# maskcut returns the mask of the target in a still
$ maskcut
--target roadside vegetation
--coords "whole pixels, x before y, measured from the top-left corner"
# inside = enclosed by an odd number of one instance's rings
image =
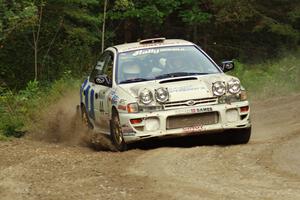
[[[22,137],[31,127],[35,126],[35,123],[39,123],[41,116],[49,107],[51,105],[58,101],[68,91],[74,91],[78,89],[81,83],[77,79],[70,77],[67,73],[62,78],[50,84],[40,83],[37,81],[29,81],[25,89],[18,91],[13,91],[6,88],[1,88],[0,105],[0,140],[6,140],[10,137]]]
[[[254,98],[259,99],[269,97],[291,94],[292,93],[300,93],[300,50],[291,53],[287,53],[277,58],[265,61],[258,64],[244,64],[240,62],[236,61],[235,70],[231,74],[235,76],[239,77],[243,85],[247,90],[250,98]]]

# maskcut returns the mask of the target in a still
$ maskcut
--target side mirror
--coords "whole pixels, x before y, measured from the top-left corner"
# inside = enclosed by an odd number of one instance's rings
[[[223,61],[221,67],[222,71],[225,72],[230,71],[234,69],[234,62],[232,61]]]
[[[106,75],[97,75],[94,80],[95,84],[100,85],[107,86],[105,87],[110,87],[112,86],[112,82],[110,78]]]

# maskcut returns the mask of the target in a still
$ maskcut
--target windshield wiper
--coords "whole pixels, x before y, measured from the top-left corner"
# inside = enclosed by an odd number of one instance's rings
[[[199,75],[204,75],[209,73],[205,73],[189,72],[177,72],[173,73],[164,74],[154,77],[157,79],[169,78],[172,77],[170,78],[184,76]]]
[[[133,78],[135,79],[131,79],[125,80],[120,82],[120,84],[125,83],[130,83],[139,82],[153,80],[153,79],[139,78]]]

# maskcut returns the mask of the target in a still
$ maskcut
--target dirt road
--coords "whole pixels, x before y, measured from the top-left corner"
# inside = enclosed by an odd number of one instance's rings
[[[164,141],[154,141],[142,143],[131,147],[132,149],[123,153],[115,153],[107,151],[96,151],[79,143],[76,135],[80,129],[73,127],[74,123],[63,119],[71,119],[69,113],[64,105],[64,110],[56,115],[57,120],[45,129],[40,138],[31,136],[7,142],[0,142],[0,199],[105,199],[247,199],[300,199],[300,94],[259,102],[252,102],[253,135],[249,144],[245,145],[225,146],[215,145],[215,138],[204,136]],[[70,108],[74,108],[72,104],[68,104]]]

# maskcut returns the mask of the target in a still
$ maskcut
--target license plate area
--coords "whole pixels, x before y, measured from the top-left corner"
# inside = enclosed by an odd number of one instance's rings
[[[198,126],[217,124],[219,121],[219,116],[218,112],[209,112],[205,113],[201,113],[184,115],[170,116],[167,119],[166,128],[167,130],[174,129],[191,127]]]

